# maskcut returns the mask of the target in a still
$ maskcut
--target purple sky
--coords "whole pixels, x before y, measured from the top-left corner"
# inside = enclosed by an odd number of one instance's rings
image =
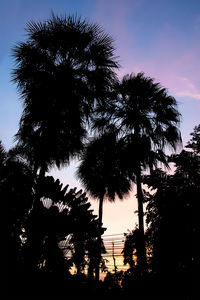
[[[168,89],[169,93],[177,99],[182,117],[181,130],[184,144],[190,139],[189,133],[193,130],[194,126],[200,124],[200,0],[194,0],[72,0],[37,0],[33,1],[25,0],[0,0],[0,32],[1,36],[0,61],[0,138],[7,149],[13,145],[13,135],[16,133],[21,112],[21,106],[16,88],[11,82],[11,71],[14,66],[11,54],[11,47],[17,42],[26,39],[24,28],[30,19],[37,21],[49,18],[52,10],[57,14],[69,14],[76,13],[90,21],[96,22],[103,26],[106,32],[112,35],[115,41],[116,51],[121,67],[118,73],[120,77],[128,73],[142,71],[148,76],[155,78],[155,82],[159,82]],[[104,225],[108,227],[107,233],[120,233],[134,226],[137,218],[133,216],[133,212],[136,208],[136,201],[128,199],[123,202],[110,205],[106,204],[104,215]],[[59,172],[54,172],[65,184],[69,182],[72,187],[78,185],[73,173],[77,164],[73,164],[69,168]],[[98,204],[93,205],[95,212]]]

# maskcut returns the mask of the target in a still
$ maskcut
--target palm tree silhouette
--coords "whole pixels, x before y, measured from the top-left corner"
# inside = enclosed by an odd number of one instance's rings
[[[103,206],[103,201],[106,199],[110,201],[115,201],[117,195],[121,200],[131,189],[131,181],[128,179],[126,170],[124,169],[122,164],[121,155],[123,151],[123,146],[124,144],[122,140],[117,140],[117,136],[113,129],[105,132],[100,137],[96,137],[91,140],[84,151],[82,155],[82,159],[79,167],[77,173],[77,175],[87,192],[94,198],[99,199],[99,241],[98,245],[99,251],[99,256],[98,265],[96,268],[96,279],[99,280],[99,266],[101,254],[101,230],[102,226]]]
[[[113,113],[113,120],[119,127],[127,144],[126,154],[124,160],[124,165],[130,172],[130,174],[134,173],[136,177],[138,207],[138,211],[140,238],[138,253],[138,260],[142,268],[146,266],[146,255],[144,237],[143,203],[142,178],[142,172],[148,168],[151,170],[159,161],[167,165],[165,152],[166,148],[176,149],[177,145],[181,143],[181,136],[177,126],[180,121],[180,115],[177,109],[177,105],[176,101],[173,97],[168,95],[167,90],[158,83],[154,83],[154,79],[144,76],[144,73],[139,73],[136,75],[133,74],[124,76],[121,83],[117,86],[118,95],[115,109]]]
[[[18,149],[27,156],[29,160],[33,162],[35,173],[39,170],[42,177],[52,164],[59,167],[64,164],[69,163],[70,159],[79,153],[83,146],[83,141],[86,135],[86,129],[87,125],[90,121],[92,114],[105,100],[108,97],[110,88],[115,81],[115,77],[114,69],[119,66],[113,54],[114,50],[112,38],[104,32],[102,28],[96,24],[90,24],[80,18],[73,16],[64,16],[58,17],[53,14],[49,20],[42,22],[29,22],[26,29],[28,37],[27,41],[19,43],[13,48],[13,56],[15,60],[16,66],[13,72],[13,80],[17,85],[19,91],[23,102],[23,111],[20,122],[19,130],[16,136],[18,143]]]
[[[5,164],[7,156],[7,154],[6,149],[5,149],[3,144],[1,140],[0,141],[0,178],[3,178],[4,168],[5,170]]]

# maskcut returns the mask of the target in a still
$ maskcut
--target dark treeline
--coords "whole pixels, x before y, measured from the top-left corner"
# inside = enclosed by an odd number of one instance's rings
[[[149,273],[146,278],[147,284],[147,296],[150,290],[153,295],[152,289],[156,290],[158,285],[163,295],[173,296],[173,290],[175,295],[184,297],[188,296],[188,298],[199,294],[197,282],[198,282],[200,262],[199,235],[199,219],[198,214],[200,206],[199,200],[200,192],[200,125],[195,127],[192,138],[185,148],[190,148],[189,151],[183,150],[179,154],[170,156],[169,161],[174,163],[175,170],[172,176],[160,169],[153,170],[150,175],[143,176],[143,183],[148,185],[150,189],[149,192],[144,191],[145,195],[146,209],[146,221],[148,226],[145,235],[145,240],[148,257],[148,263]],[[124,275],[123,284],[130,292],[134,285],[138,293],[141,287],[138,283],[144,284],[141,277],[139,267],[133,258],[133,253],[137,258],[138,240],[138,227],[126,235],[125,247],[123,251],[124,257],[124,262],[129,265],[129,269]]]
[[[27,27],[27,40],[16,45],[12,51],[15,62],[12,78],[17,85],[23,105],[23,110],[19,125],[19,129],[15,136],[15,147],[6,152],[1,142],[0,149],[0,189],[1,199],[7,204],[8,216],[8,271],[10,296],[66,296],[79,294],[83,297],[125,296],[134,298],[147,296],[190,298],[198,292],[195,281],[198,276],[200,260],[199,253],[199,220],[198,215],[200,188],[200,125],[195,127],[192,137],[185,148],[189,149],[167,157],[166,149],[175,151],[181,144],[181,135],[179,130],[180,116],[175,99],[158,83],[143,73],[126,75],[120,82],[116,74],[119,65],[115,56],[112,38],[97,24],[90,24],[80,18],[72,16],[57,17],[53,14],[49,20],[42,22],[28,22]],[[105,230],[102,221],[104,200],[114,201],[117,197],[121,199],[130,192],[134,183],[137,188],[138,214],[138,227],[125,235],[125,243],[123,251],[124,263],[130,266],[126,272],[107,273],[104,281],[99,280],[100,268],[106,272],[106,266],[102,256],[105,251],[102,236]],[[55,166],[59,168],[69,165],[73,158],[80,159],[77,175],[87,193],[65,186],[48,174],[51,168]],[[86,193],[99,201],[99,212],[98,217],[93,214]],[[158,166],[169,168],[170,163],[174,164],[174,174],[170,175]],[[147,230],[144,232],[144,203],[146,207]],[[145,183],[148,189],[143,189]]]

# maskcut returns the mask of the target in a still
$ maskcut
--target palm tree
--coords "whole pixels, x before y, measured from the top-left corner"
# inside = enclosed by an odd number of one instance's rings
[[[77,175],[87,192],[94,198],[99,199],[99,215],[98,213],[99,221],[99,242],[98,240],[99,255],[98,264],[96,268],[96,279],[99,280],[99,266],[101,254],[101,240],[103,209],[103,204],[104,200],[115,201],[117,195],[121,200],[131,189],[131,181],[128,179],[126,171],[121,163],[121,154],[123,150],[123,145],[124,145],[122,140],[117,140],[116,133],[111,130],[105,132],[99,137],[93,138],[89,143],[83,153],[81,162],[77,172]]]
[[[6,157],[7,157],[7,153],[1,140],[0,141],[0,178],[3,178],[3,173],[5,165]]]
[[[169,148],[176,150],[177,145],[181,143],[181,136],[177,126],[180,121],[180,115],[177,109],[177,105],[176,101],[173,97],[168,95],[167,90],[158,83],[154,83],[154,79],[144,76],[144,73],[139,73],[136,75],[126,75],[117,86],[118,95],[115,109],[113,113],[113,122],[118,125],[127,144],[124,166],[130,171],[130,174],[134,173],[136,177],[138,207],[138,211],[140,238],[140,245],[138,253],[138,259],[142,268],[146,266],[146,255],[144,237],[143,202],[144,198],[142,188],[142,172],[148,168],[152,170],[155,165],[160,161],[167,165],[165,150]]]
[[[39,170],[42,176],[53,164],[59,167],[63,164],[69,163],[70,159],[79,153],[83,146],[83,141],[86,135],[86,128],[94,111],[107,99],[111,87],[115,81],[115,76],[114,69],[119,67],[113,54],[114,50],[113,41],[111,37],[105,33],[99,25],[95,24],[90,24],[80,18],[73,16],[68,16],[58,17],[53,14],[49,20],[42,22],[29,22],[26,29],[28,37],[27,41],[18,43],[13,50],[13,55],[16,63],[16,67],[13,72],[13,80],[17,85],[19,91],[23,102],[23,111],[20,122],[19,130],[16,136],[19,148],[34,164],[35,173]]]

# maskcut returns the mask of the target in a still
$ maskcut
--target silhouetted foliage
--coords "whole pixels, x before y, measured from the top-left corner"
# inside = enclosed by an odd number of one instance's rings
[[[137,256],[138,245],[139,233],[138,228],[137,228],[131,232],[125,234],[125,239],[124,248],[122,252],[122,253],[124,257],[124,265],[129,264],[130,272],[134,273],[134,268],[136,264],[135,259],[134,261],[133,254],[136,258]]]
[[[106,277],[104,279],[104,287],[105,291],[107,290],[106,296],[115,297],[119,297],[121,294],[121,288],[120,283],[123,277],[123,271],[117,271],[113,273],[109,272],[107,272]]]
[[[124,264],[128,263],[130,267],[124,274],[122,280],[122,285],[125,295],[130,295],[133,290],[135,296],[164,296],[177,296],[188,299],[198,295],[198,273],[200,261],[199,240],[199,231],[200,225],[198,216],[199,212],[200,182],[200,162],[199,155],[196,150],[196,145],[199,141],[198,135],[196,135],[194,147],[194,151],[191,152],[183,150],[180,154],[169,156],[169,162],[173,162],[175,170],[173,176],[160,169],[152,170],[150,175],[143,176],[143,182],[149,186],[150,190],[145,193],[145,201],[147,201],[146,212],[146,220],[148,227],[145,234],[147,256],[148,268],[148,274],[142,276],[138,268],[137,259],[137,232],[137,228],[126,235],[123,253],[124,257]],[[191,143],[189,149],[193,150]],[[145,286],[145,290],[141,288]]]
[[[92,139],[88,144],[83,152],[81,162],[77,172],[77,176],[78,176],[87,192],[93,197],[99,199],[99,231],[102,226],[103,202],[106,198],[110,201],[115,201],[117,195],[121,200],[131,189],[131,183],[122,164],[123,146],[123,141],[118,140],[115,132],[113,128],[111,128],[99,137]],[[99,265],[96,268],[96,275],[98,281],[99,279]],[[99,236],[99,247],[101,250],[101,236]],[[99,251],[99,257],[101,252]],[[100,264],[100,257],[99,262]]]
[[[44,239],[46,244],[54,248],[56,239],[50,233],[38,232],[43,223],[39,218],[43,219],[43,213],[46,217],[47,212],[40,202],[41,190],[47,188],[41,178],[46,180],[44,176],[46,171],[55,164],[59,167],[67,163],[82,150],[87,127],[91,120],[93,115],[105,102],[110,96],[112,87],[116,80],[114,69],[118,68],[118,64],[114,56],[114,48],[112,38],[104,32],[98,24],[90,24],[80,18],[73,16],[64,16],[58,17],[53,14],[49,20],[42,22],[29,22],[26,29],[28,38],[26,42],[18,43],[13,50],[13,55],[17,66],[13,72],[13,80],[17,85],[23,104],[24,109],[21,117],[19,130],[16,136],[17,144],[12,154],[25,159],[31,167],[35,178],[33,185],[35,191],[32,210],[28,219],[33,218],[26,230],[28,235],[28,228],[35,224],[31,230],[26,244],[31,243],[29,250],[35,252],[29,261],[33,268],[38,268],[39,258]],[[85,237],[81,229],[87,218],[86,212],[89,207],[88,202],[85,206],[85,214],[82,209],[79,213],[80,206],[70,209],[70,214],[74,211],[77,215],[71,216],[71,222],[76,219],[80,227],[76,223],[71,241],[73,241],[73,258],[79,274],[85,263],[84,255],[86,247],[85,242],[86,237],[90,242],[95,238],[94,233]],[[94,255],[90,245],[88,245],[91,267]],[[49,213],[54,211],[53,219],[57,220],[56,208],[49,208]],[[37,170],[41,170],[39,181],[36,180]],[[51,189],[56,186],[52,182],[47,194],[51,194]],[[51,200],[55,202],[57,195],[51,195]],[[50,264],[44,258],[46,266]],[[62,213],[58,212],[60,218]]]
[[[97,238],[97,221],[89,208],[91,206],[87,199],[86,194],[81,191],[76,192],[76,188],[68,190],[68,185],[63,188],[59,181],[59,180],[54,181],[53,177],[46,177],[44,178],[39,178],[38,187],[38,193],[43,202],[49,202],[49,208],[46,208],[40,201],[40,207],[35,208],[31,211],[26,223],[25,232],[25,236],[27,240],[25,244],[25,248],[29,248],[31,252],[28,256],[28,261],[33,260],[33,268],[36,269],[41,266],[45,265],[45,269],[55,262],[56,264],[56,252],[52,254],[48,251],[56,251],[60,253],[58,243],[65,240],[66,236],[70,235],[71,255],[70,262],[75,264],[79,273],[85,265],[85,258],[87,243],[89,243],[91,239]],[[42,251],[46,248],[48,255],[48,259]],[[58,264],[54,267],[58,268]]]
[[[77,172],[78,177],[84,186],[87,192],[93,197],[98,199],[98,198],[102,197],[110,201],[115,201],[116,196],[121,199],[131,190],[131,183],[128,177],[125,169],[122,162],[123,158],[124,150],[124,144],[123,140],[118,140],[116,134],[113,130],[109,130],[102,135],[98,137],[94,138],[87,144],[84,152],[81,157],[81,162]]]
[[[198,200],[200,196],[200,162],[199,155],[195,152],[188,152],[184,150],[179,154],[171,156],[170,161],[174,162],[176,167],[174,175],[167,175],[164,171],[158,170],[153,171],[151,175],[145,177],[145,182],[156,191],[149,195],[149,201],[147,205],[147,219],[148,229],[146,236],[152,251],[150,260],[151,264],[150,267],[154,276],[170,283],[170,289],[175,288],[182,293],[192,294],[192,285],[188,282],[194,283],[199,267],[200,260],[199,251],[199,220],[198,213],[200,208]]]
[[[82,148],[83,144],[83,140],[86,135],[86,125],[90,120],[94,111],[107,99],[112,86],[116,79],[114,69],[119,66],[113,54],[114,50],[113,41],[111,37],[105,33],[99,25],[90,23],[75,16],[64,16],[58,17],[53,14],[49,20],[42,22],[28,22],[26,30],[28,38],[26,42],[21,42],[16,45],[13,50],[13,56],[17,65],[13,73],[13,80],[17,85],[19,91],[23,102],[23,112],[21,117],[19,130],[16,137],[20,151],[33,163],[36,170],[41,169],[43,174],[50,167],[55,164],[59,167],[69,162],[70,158],[78,154]]]
[[[0,169],[0,196],[2,203],[2,217],[6,212],[7,216],[7,220],[6,227],[8,230],[8,238],[6,242],[7,246],[7,258],[8,274],[7,272],[9,287],[9,291],[12,287],[14,288],[19,286],[15,284],[16,278],[21,277],[20,275],[22,267],[24,261],[22,237],[24,229],[24,223],[27,215],[32,206],[33,200],[32,183],[33,181],[31,169],[23,162],[14,157],[7,152],[2,147],[0,153],[1,158]]]
[[[187,142],[186,148],[190,148],[191,149],[197,154],[199,154],[200,152],[200,123],[199,125],[194,127],[194,131],[190,134],[192,137],[188,143]]]
[[[200,162],[200,125],[196,126],[186,147],[190,152],[185,150],[168,158],[165,153],[166,149],[175,150],[181,143],[181,136],[178,127],[180,119],[176,101],[159,83],[141,73],[124,76],[120,83],[114,72],[119,66],[114,55],[113,40],[99,25],[87,22],[75,16],[56,16],[52,14],[51,18],[43,22],[28,22],[27,27],[27,40],[16,45],[12,51],[16,66],[12,74],[23,102],[23,111],[16,136],[17,145],[7,153],[0,141],[0,195],[3,202],[7,204],[8,220],[9,273],[13,296],[20,295],[26,296],[31,291],[33,296],[78,295],[91,297],[119,296],[154,296],[191,295],[187,288],[191,277],[193,281],[199,276],[200,262],[199,230]],[[137,185],[139,227],[125,235],[124,254],[124,264],[129,264],[129,269],[125,272],[107,273],[104,282],[99,281],[99,266],[106,271],[106,265],[101,255],[105,250],[102,235],[105,230],[102,226],[103,200],[121,199],[130,192],[133,182]],[[78,155],[81,160],[77,174],[90,196],[99,199],[99,219],[94,215],[85,193],[62,185],[59,180],[44,174],[53,166],[61,167]],[[173,176],[158,168],[159,162],[168,167],[169,163],[176,165]],[[146,213],[147,230],[144,236],[143,202],[147,202]],[[142,183],[148,184],[149,192],[142,191]],[[198,289],[198,285],[193,283],[193,288]],[[93,281],[95,272],[97,281]],[[148,170],[150,175],[143,175]],[[76,274],[72,275],[72,268]]]
[[[59,293],[59,284],[63,284],[63,280],[73,278],[69,272],[71,267],[75,265],[79,277],[87,264],[90,272],[94,273],[94,266],[92,266],[92,260],[96,263],[97,253],[91,251],[91,247],[95,248],[99,235],[98,221],[92,212],[86,194],[81,191],[76,192],[76,188],[68,190],[68,185],[63,188],[59,180],[54,181],[53,177],[48,176],[42,178],[38,177],[36,187],[40,202],[35,206],[31,205],[34,198],[33,196],[29,204],[29,208],[23,206],[23,211],[20,211],[21,215],[17,214],[16,208],[20,208],[20,203],[23,199],[24,189],[19,191],[19,200],[15,189],[8,199],[17,200],[15,208],[12,201],[8,206],[9,222],[9,255],[12,259],[9,260],[9,280],[16,289],[16,293],[20,293],[20,281],[24,282],[24,292],[34,288],[37,295],[40,291],[47,294],[53,291]],[[7,181],[11,178],[6,179],[1,185],[1,196],[6,199],[7,194],[2,192],[8,188]],[[50,279],[53,285],[47,292],[42,285]],[[21,176],[18,180],[24,180]],[[13,167],[12,171],[17,171]],[[20,184],[17,180],[15,184]],[[23,181],[23,185],[28,184]],[[14,216],[11,214],[14,210]],[[93,274],[90,274],[93,279]],[[19,176],[19,173],[15,175]],[[22,201],[21,205],[24,205]]]
[[[143,72],[136,75],[128,75],[124,76],[121,82],[117,84],[116,90],[117,94],[117,102],[110,118],[119,129],[123,137],[127,144],[127,147],[123,164],[129,170],[130,178],[134,175],[136,175],[138,206],[139,228],[141,237],[138,252],[138,259],[145,269],[146,259],[144,237],[143,210],[143,204],[144,198],[141,186],[142,182],[141,173],[149,168],[151,170],[160,162],[167,165],[166,157],[164,152],[167,147],[175,150],[177,145],[181,143],[181,137],[177,126],[180,120],[180,115],[177,109],[176,101],[173,97],[168,95],[167,90],[158,83],[155,83],[153,79],[149,77],[145,77]]]

